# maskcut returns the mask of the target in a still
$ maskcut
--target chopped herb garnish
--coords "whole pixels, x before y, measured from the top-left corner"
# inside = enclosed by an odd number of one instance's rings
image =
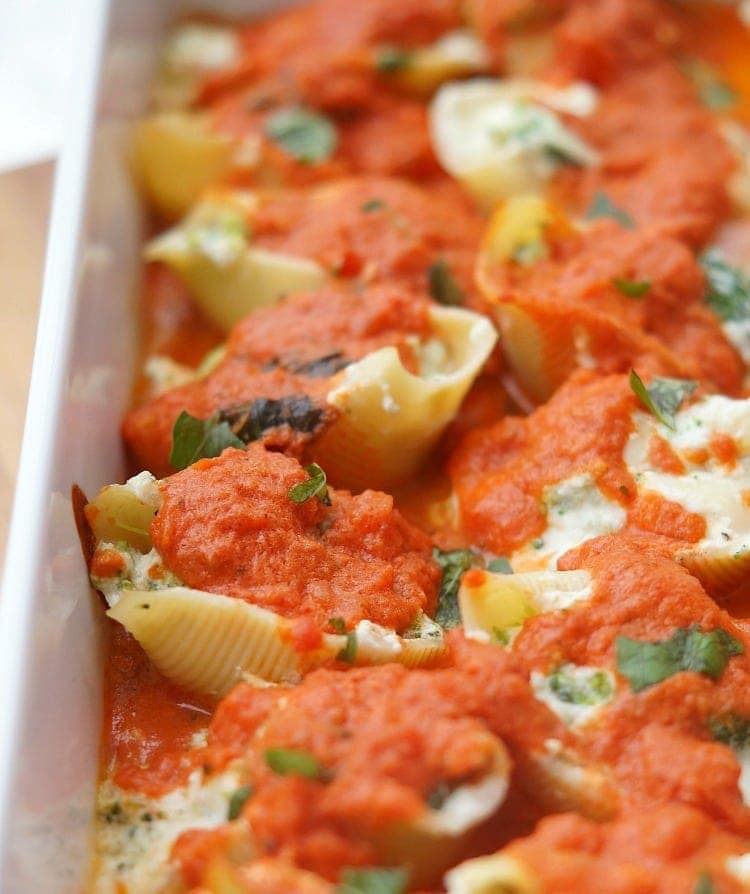
[[[574,675],[562,669],[558,669],[549,678],[549,687],[559,701],[571,704],[592,706],[597,705],[612,698],[615,690],[611,676],[603,670],[595,670],[585,675]]]
[[[338,136],[335,126],[325,117],[317,113],[300,107],[277,110],[266,121],[266,132],[270,138],[284,149],[287,153],[300,162],[308,164],[326,161],[335,152],[338,142]]]
[[[435,619],[443,628],[452,628],[460,625],[461,621],[460,612],[458,604],[458,594],[461,576],[475,564],[479,557],[471,549],[462,549],[447,551],[433,548],[433,557],[442,569],[442,576]]]
[[[348,632],[346,635],[346,645],[341,649],[337,655],[337,660],[350,664],[355,662],[358,645],[356,632]]]
[[[360,210],[364,213],[371,213],[385,208],[386,204],[384,200],[376,198],[374,198],[367,201],[360,206]]]
[[[613,285],[623,294],[632,298],[642,298],[650,291],[651,285],[651,281],[647,279],[640,281],[629,280],[624,278],[614,277],[612,280]]]
[[[314,378],[327,378],[349,365],[351,361],[346,358],[342,352],[336,351],[326,355],[305,361],[291,359],[287,360],[276,358],[263,364],[263,370],[281,368],[298,375],[302,375]],[[322,413],[306,396],[294,396],[297,402],[302,402],[305,398],[309,406],[315,409],[318,415],[318,422]],[[256,399],[280,404],[289,403],[290,398],[283,398],[278,401],[273,401],[269,399]]]
[[[428,269],[428,282],[430,294],[434,300],[440,304],[448,306],[459,306],[464,304],[465,297],[463,291],[453,276],[445,259],[439,257]]]
[[[692,671],[703,674],[715,680],[720,677],[728,660],[733,656],[744,653],[744,645],[720,627],[705,634],[696,625],[686,628],[678,628],[669,639],[655,642],[641,641],[622,636],[617,636],[616,643],[617,670],[630,681],[631,689],[636,692],[658,683],[682,671]]]
[[[532,547],[536,550],[543,548],[545,542],[543,538],[537,538],[532,541]]]
[[[294,486],[288,492],[289,499],[296,503],[304,503],[313,498],[317,498],[319,502],[325,505],[332,505],[327,487],[327,479],[324,471],[316,462],[304,467],[309,479]]]
[[[346,633],[346,627],[344,619],[340,617],[329,618],[328,625],[333,629],[336,634],[342,635]]]
[[[726,111],[736,105],[738,98],[737,93],[724,81],[720,77],[716,69],[702,60],[695,58],[687,61],[683,66],[684,70],[693,83],[703,104],[714,111]]]
[[[310,779],[323,779],[326,775],[316,758],[311,754],[301,750],[281,748],[270,748],[265,750],[265,760],[270,769],[275,773],[282,776],[295,775]]]
[[[693,889],[693,894],[717,894],[717,890],[709,873],[703,870],[698,877],[695,885]]]
[[[395,46],[384,46],[377,51],[375,57],[375,65],[378,70],[385,73],[389,73],[399,71],[408,66],[413,55],[411,51]]]
[[[506,629],[500,628],[496,626],[492,626],[492,631],[495,641],[502,645],[507,646],[510,641],[510,635]]]
[[[253,788],[249,785],[243,785],[234,791],[229,800],[228,811],[227,815],[229,821],[236,820],[241,814],[245,804],[253,794]]]
[[[613,219],[619,223],[623,228],[632,229],[636,226],[632,217],[624,210],[616,206],[604,192],[598,191],[595,194],[591,203],[584,216],[588,220],[593,220],[608,217]]]
[[[513,570],[509,560],[505,557],[499,557],[491,560],[487,565],[487,570],[494,573],[507,574],[512,574]]]
[[[532,265],[546,256],[548,252],[548,248],[547,244],[541,237],[515,246],[512,251],[512,260],[517,263],[526,266]]]
[[[220,420],[228,422],[237,436],[245,443],[260,439],[266,430],[286,425],[298,432],[306,434],[314,432],[321,424],[325,412],[305,394],[293,394],[279,399],[260,397],[249,402],[218,411]]]
[[[747,747],[750,742],[750,719],[734,714],[730,714],[710,720],[708,726],[713,738],[737,751]]]
[[[706,276],[708,289],[706,296],[706,302],[722,321],[740,321],[750,318],[750,276],[741,270],[726,263],[719,251],[713,249],[704,253],[700,260]]]
[[[227,422],[221,420],[219,412],[214,414],[208,419],[202,421],[183,410],[174,424],[172,435],[172,444],[169,461],[171,466],[178,471],[186,468],[199,459],[219,456],[226,447],[244,448],[245,443],[236,436]]]
[[[661,422],[670,429],[675,430],[675,415],[684,399],[695,391],[697,385],[696,381],[657,377],[653,378],[650,385],[646,386],[635,371],[631,369],[630,378],[630,387],[645,407]]]
[[[407,870],[400,868],[375,868],[369,869],[351,868],[343,870],[340,881],[336,888],[336,894],[402,894],[406,892],[409,878]]]
[[[450,786],[445,783],[441,783],[427,795],[426,800],[429,807],[434,810],[440,810],[444,805],[452,790]]]

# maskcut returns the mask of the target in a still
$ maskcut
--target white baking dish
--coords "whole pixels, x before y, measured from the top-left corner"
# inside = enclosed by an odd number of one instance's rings
[[[171,19],[197,4],[151,0],[86,0],[78,27],[80,38],[65,147],[57,173],[36,350],[22,454],[0,606],[0,893],[10,894],[72,894],[85,888],[90,857],[91,825],[101,723],[101,607],[89,587],[72,518],[69,495],[73,481],[92,494],[104,483],[121,479],[125,469],[119,434],[120,419],[128,400],[135,362],[141,216],[126,167],[129,124],[145,108],[157,50]],[[280,2],[201,2],[200,8],[227,14],[248,14],[284,4]]]

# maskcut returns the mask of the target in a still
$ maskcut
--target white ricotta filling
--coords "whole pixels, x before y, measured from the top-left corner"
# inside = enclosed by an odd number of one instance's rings
[[[750,886],[750,853],[746,853],[738,856],[731,856],[726,859],[725,865],[727,872],[744,885]]]
[[[746,366],[750,366],[750,319],[746,320],[732,320],[722,322],[722,328],[727,338],[735,349],[737,350]]]
[[[124,569],[111,577],[101,577],[91,574],[92,585],[104,595],[110,608],[118,603],[124,591],[137,590],[158,590],[182,585],[179,577],[164,569],[160,555],[155,548],[145,554],[124,542],[113,543],[103,542],[97,545],[98,550],[110,550],[118,553],[124,564]],[[158,567],[157,574],[151,571]]]
[[[590,474],[585,473],[544,489],[543,500],[547,513],[547,526],[542,536],[525,545],[511,556],[511,566],[517,571],[555,567],[558,558],[570,549],[592,538],[618,530],[626,523],[626,511],[620,504],[604,496],[595,483]]]
[[[157,479],[149,471],[144,471],[127,480],[124,486],[133,492],[137,499],[149,506],[157,510],[160,508],[162,500],[158,487]]]
[[[95,830],[96,871],[92,894],[114,894],[124,889],[129,894],[157,894],[169,879],[171,872],[168,860],[171,847],[180,834],[189,829],[211,829],[227,821],[229,803],[232,793],[241,785],[237,770],[228,770],[204,781],[200,769],[191,775],[187,785],[173,790],[161,798],[151,799],[141,794],[124,791],[109,781],[102,783],[98,791]]]
[[[464,66],[469,70],[480,71],[488,66],[489,60],[486,49],[482,42],[469,29],[459,29],[445,33],[426,49],[442,58],[448,63]]]
[[[605,704],[612,700],[616,691],[615,679],[612,673],[605,669],[588,666],[582,666],[566,663],[561,666],[552,674],[547,675],[534,670],[531,675],[531,685],[537,699],[543,701],[562,721],[568,727],[579,728],[590,722],[598,715]]]
[[[236,32],[232,29],[220,26],[194,23],[178,27],[169,38],[165,51],[165,63],[174,70],[201,73],[219,69],[228,66],[238,59],[240,52],[240,44]]]
[[[433,146],[442,165],[451,174],[462,180],[486,204],[491,205],[503,198],[540,189],[563,163],[593,167],[599,160],[598,153],[562,122],[556,110],[581,115],[589,114],[596,105],[596,92],[586,84],[576,84],[560,91],[542,83],[522,80],[474,79],[469,81],[448,83],[439,90],[431,106],[431,130]]]
[[[635,429],[624,451],[624,459],[641,492],[651,491],[682,506],[688,511],[703,516],[706,522],[706,535],[696,546],[731,552],[735,556],[750,550],[750,509],[743,496],[750,488],[750,401],[735,400],[722,396],[710,396],[675,415],[676,430],[672,431],[648,413],[634,414]],[[656,435],[665,439],[686,467],[686,474],[676,475],[655,470],[649,466],[648,453],[651,438]],[[704,462],[696,463],[694,451],[708,451],[712,437],[724,433],[736,443],[739,453],[737,464],[729,469],[710,455]]]

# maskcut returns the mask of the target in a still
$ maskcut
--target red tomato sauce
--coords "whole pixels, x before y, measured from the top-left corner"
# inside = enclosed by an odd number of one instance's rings
[[[303,433],[285,426],[270,429],[263,438],[269,446],[298,452],[336,413],[324,400],[331,387],[332,372],[304,371],[311,361],[333,356],[341,361],[334,369],[389,344],[398,347],[406,363],[413,354],[406,337],[423,336],[429,331],[428,300],[405,289],[380,284],[362,292],[332,287],[308,294],[300,294],[276,306],[257,311],[236,326],[229,337],[225,359],[205,378],[170,390],[129,412],[123,421],[123,435],[135,465],[162,477],[172,471],[169,461],[174,423],[182,410],[204,420],[220,409],[228,409],[259,398],[280,399],[296,395],[307,396],[318,409],[322,425]]]
[[[241,598],[291,618],[308,617],[320,628],[327,627],[332,619],[341,618],[349,629],[365,618],[390,629],[401,631],[411,625],[420,611],[433,612],[439,572],[431,558],[429,538],[404,520],[387,495],[371,491],[355,496],[330,489],[331,507],[314,498],[298,504],[289,499],[289,490],[308,479],[300,464],[292,459],[252,444],[246,451],[226,450],[220,458],[200,461],[161,483],[163,503],[151,527],[152,540],[166,567],[190,586]]]
[[[250,401],[304,396],[320,413],[320,429],[304,433],[283,425],[263,433],[261,443],[195,464],[159,483],[163,501],[150,533],[167,569],[193,587],[248,600],[294,620],[292,639],[298,651],[314,649],[335,618],[351,630],[362,618],[403,632],[422,611],[435,615],[440,579],[432,543],[509,553],[544,532],[543,488],[584,472],[628,513],[625,532],[585,543],[559,559],[560,570],[586,569],[594,580],[591,600],[527,619],[509,650],[449,633],[449,653],[436,670],[408,670],[401,666],[317,670],[293,688],[240,685],[217,705],[165,681],[121,627],[110,631],[101,768],[118,786],[158,798],[199,770],[208,778],[236,760],[253,791],[237,821],[182,834],[172,853],[185,885],[206,894],[217,859],[233,863],[245,888],[274,894],[297,884],[277,869],[296,865],[320,875],[303,891],[325,894],[344,866],[397,865],[392,833],[424,815],[429,798],[480,778],[497,743],[510,754],[510,789],[502,808],[466,842],[454,861],[506,846],[553,894],[697,894],[696,879],[708,872],[718,892],[741,890],[726,870],[725,857],[750,850],[750,812],[742,800],[738,757],[711,732],[714,722],[750,717],[750,624],[733,618],[674,557],[675,546],[699,542],[706,530],[705,519],[655,494],[639,494],[622,457],[639,405],[623,372],[695,378],[706,391],[742,394],[745,368],[705,301],[705,280],[696,256],[733,214],[726,185],[737,164],[684,67],[692,54],[705,58],[739,95],[731,115],[750,121],[749,35],[732,12],[709,3],[672,4],[655,0],[434,0],[318,1],[240,28],[241,60],[204,81],[196,104],[217,131],[258,144],[258,165],[233,171],[222,185],[259,189],[259,208],[248,225],[258,246],[316,260],[341,282],[253,313],[231,330],[224,360],[208,376],[155,397],[142,381],[122,430],[134,467],[168,477],[172,427],[183,409],[200,418]],[[384,46],[408,51],[468,25],[486,42],[491,76],[512,71],[521,46],[538,46],[534,72],[557,84],[586,79],[599,89],[599,106],[591,117],[563,117],[601,156],[596,168],[562,167],[547,196],[579,223],[599,192],[631,221],[597,220],[548,236],[549,255],[529,266],[511,262],[491,271],[492,299],[520,307],[555,332],[585,332],[585,351],[546,359],[557,393],[528,417],[510,416],[501,357],[493,356],[425,469],[394,496],[370,491],[355,496],[329,487],[331,503],[289,501],[319,433],[336,419],[325,399],[338,372],[310,373],[309,365],[333,355],[344,364],[391,344],[414,371],[413,340],[429,337],[429,269],[445,260],[469,307],[490,311],[474,280],[476,255],[485,221],[441,168],[431,147],[427,103],[377,63]],[[164,355],[192,367],[224,339],[194,308],[187,288],[164,266],[145,268],[142,304],[143,356]],[[701,631],[723,630],[743,647],[716,676],[682,670],[636,693],[617,667],[617,637],[656,643],[696,624]],[[617,693],[591,724],[570,731],[531,691],[531,672],[551,673],[565,662],[608,669],[617,679]],[[267,135],[270,115],[299,104],[326,116],[336,129],[337,147],[327,161],[300,163]],[[599,824],[584,818],[591,805],[567,802],[539,767],[561,752],[589,772]],[[321,769],[310,778],[273,772],[265,755],[268,747],[304,751]],[[647,455],[653,468],[679,475],[685,467],[665,439],[652,438]],[[736,442],[718,435],[709,453],[729,470],[738,462]],[[117,552],[98,550],[92,572],[106,576],[123,569]],[[750,614],[748,585],[726,604],[738,618]],[[616,282],[649,285],[643,294],[630,295]]]

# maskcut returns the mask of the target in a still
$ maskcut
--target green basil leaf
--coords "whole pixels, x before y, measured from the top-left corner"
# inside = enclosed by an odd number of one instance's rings
[[[631,689],[636,692],[662,681],[681,671],[692,671],[703,674],[715,680],[720,677],[728,660],[733,656],[744,653],[744,645],[721,628],[705,633],[696,625],[686,628],[678,628],[669,639],[655,642],[634,640],[623,636],[617,636],[616,643],[617,670],[630,681]]]
[[[631,369],[630,378],[630,387],[645,407],[661,422],[670,429],[675,430],[675,414],[685,398],[693,393],[697,386],[697,382],[690,380],[685,380],[660,377],[654,377],[650,385],[646,386],[635,371]]]
[[[346,633],[346,628],[344,619],[340,617],[329,618],[328,622],[329,626],[333,629],[336,634],[342,635]]]
[[[463,291],[453,276],[445,259],[439,257],[428,269],[428,282],[430,294],[435,301],[446,306],[460,306],[464,304],[465,297]]]
[[[736,714],[730,714],[722,717],[714,718],[707,724],[713,738],[736,751],[746,748],[750,742],[750,718],[746,718]]]
[[[289,490],[288,495],[289,499],[296,503],[304,503],[313,498],[317,498],[319,502],[325,505],[332,505],[327,487],[327,479],[324,471],[317,463],[312,463],[304,468],[309,477],[308,480],[295,485]]]
[[[236,436],[227,421],[221,421],[218,413],[205,420],[199,419],[183,410],[174,424],[172,435],[172,444],[169,461],[171,466],[178,471],[186,468],[199,459],[219,456],[226,447],[245,448],[245,443]]]
[[[278,399],[259,397],[248,402],[220,410],[218,414],[219,421],[227,422],[239,439],[245,443],[260,439],[266,430],[286,425],[298,432],[309,434],[319,428],[326,412],[304,394],[292,394]],[[305,363],[296,368],[289,367],[291,371],[306,374]]]
[[[374,868],[370,869],[350,868],[343,870],[340,881],[336,889],[336,894],[404,894],[407,889],[409,873],[403,868]]]
[[[494,573],[507,574],[513,574],[513,570],[510,562],[507,557],[499,557],[489,561],[487,565],[487,570]]]
[[[380,71],[384,73],[389,73],[402,70],[410,64],[413,55],[411,51],[395,46],[384,46],[377,51],[375,57],[375,67]]]
[[[593,220],[608,217],[613,219],[619,223],[622,227],[629,229],[635,228],[635,222],[631,216],[625,211],[616,206],[604,192],[598,191],[594,196],[591,203],[584,216],[588,220]]]
[[[299,107],[276,110],[266,121],[266,134],[294,158],[302,163],[311,164],[325,161],[333,155],[338,145],[338,135],[334,124],[327,118],[315,112]]]
[[[650,291],[651,285],[651,281],[647,279],[640,281],[627,280],[622,278],[614,277],[612,280],[613,285],[623,294],[632,298],[642,298]]]
[[[350,664],[354,664],[356,657],[358,643],[356,634],[354,631],[346,633],[346,645],[341,649],[337,655],[337,660]]]
[[[460,626],[461,622],[460,612],[458,604],[458,594],[461,575],[479,562],[480,557],[470,549],[463,549],[444,551],[434,547],[433,552],[433,558],[440,566],[442,570],[442,576],[435,619],[443,628],[451,628]]]
[[[241,814],[245,804],[253,794],[253,788],[249,785],[242,785],[230,797],[228,809],[228,821],[236,820]]]
[[[360,210],[364,213],[371,213],[385,208],[386,204],[382,199],[374,198],[365,202],[360,206]]]
[[[560,668],[549,677],[549,687],[559,701],[570,704],[594,706],[609,700],[613,697],[615,690],[611,676],[605,671],[594,671],[585,676],[575,676]]]
[[[709,873],[703,870],[698,877],[695,885],[693,889],[693,894],[717,894],[717,890]]]
[[[301,750],[281,748],[267,748],[264,755],[266,763],[273,772],[280,776],[295,775],[310,779],[322,780],[327,775],[315,757],[309,753]]]
[[[750,277],[741,270],[726,263],[719,251],[712,249],[703,254],[700,261],[706,276],[707,286],[706,302],[722,321],[741,321],[750,318]]]
[[[737,93],[724,81],[720,77],[717,70],[703,60],[695,58],[687,61],[683,66],[684,71],[692,81],[701,101],[706,107],[716,111],[726,111],[735,106],[738,100]]]

